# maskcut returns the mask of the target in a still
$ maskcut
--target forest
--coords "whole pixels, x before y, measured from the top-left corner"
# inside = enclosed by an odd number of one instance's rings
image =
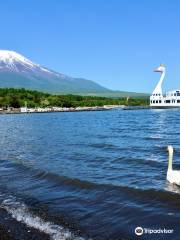
[[[149,105],[149,98],[145,97],[138,98],[138,97],[130,98],[132,97],[124,98],[126,97],[120,98],[112,98],[92,96],[86,96],[67,94],[69,95],[55,95],[47,93],[37,91],[33,90],[20,89],[10,88],[0,88],[0,107],[3,108],[11,107],[15,108],[19,108],[26,105],[31,108],[38,107],[58,106],[59,107],[77,107],[82,106],[80,107],[86,106],[90,107],[94,106],[113,105],[139,106],[144,106]]]

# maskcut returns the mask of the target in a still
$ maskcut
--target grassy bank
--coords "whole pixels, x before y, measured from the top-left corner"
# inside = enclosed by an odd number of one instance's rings
[[[46,107],[50,106],[65,107],[77,107],[79,106],[84,107],[88,107],[108,105],[119,105],[140,106],[145,106],[149,104],[149,98],[145,97],[137,98],[112,98],[93,96],[88,96],[70,95],[72,94],[64,95],[54,95],[46,93],[35,91],[23,89],[5,88],[0,88],[0,107],[3,108],[11,107],[18,108],[27,104],[28,107]]]

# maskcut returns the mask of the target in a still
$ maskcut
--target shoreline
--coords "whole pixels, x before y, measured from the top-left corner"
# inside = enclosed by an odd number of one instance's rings
[[[122,105],[107,105],[103,106],[86,107],[66,108],[57,107],[45,108],[28,108],[24,107],[16,109],[14,108],[10,108],[6,110],[0,110],[0,114],[22,114],[41,113],[45,113],[62,112],[75,112],[92,111],[104,111],[116,109],[122,109],[126,106]]]
[[[27,226],[26,224],[16,220],[17,219],[12,218],[12,216],[6,212],[7,211],[1,208],[0,211],[0,239],[3,240],[14,240],[21,239],[28,240],[32,239],[43,240],[49,240],[50,238],[50,236],[49,235],[34,228]]]

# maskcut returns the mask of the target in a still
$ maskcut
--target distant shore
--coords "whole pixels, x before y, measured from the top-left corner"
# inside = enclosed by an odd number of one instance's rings
[[[12,114],[35,113],[42,113],[59,112],[73,112],[90,111],[103,111],[115,109],[120,109],[124,108],[124,105],[106,105],[102,106],[86,107],[78,107],[74,108],[72,107],[68,108],[64,107],[55,107],[37,108],[30,108],[24,107],[20,108],[16,108],[0,109],[0,114]]]

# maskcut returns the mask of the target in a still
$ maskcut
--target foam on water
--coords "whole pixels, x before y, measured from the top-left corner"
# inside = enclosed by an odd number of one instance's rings
[[[28,208],[25,204],[18,201],[13,197],[11,197],[3,201],[0,207],[4,209],[9,213],[10,213],[12,217],[18,221],[23,223],[30,227],[31,227],[45,233],[49,235],[51,240],[84,240],[84,238],[80,237],[76,237],[69,229],[65,228],[64,227],[53,223],[49,221],[46,221],[30,212]]]

